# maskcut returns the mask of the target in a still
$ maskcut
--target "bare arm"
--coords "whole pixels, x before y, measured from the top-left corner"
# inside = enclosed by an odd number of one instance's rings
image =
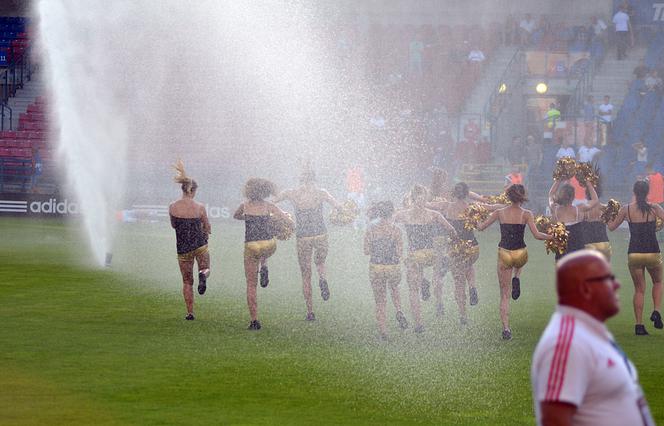
[[[336,209],[341,209],[342,205],[326,190],[321,190],[321,191],[323,195],[323,200],[330,205]]]
[[[284,190],[273,198],[273,203],[278,203],[285,200],[290,200],[291,196],[292,190]]]
[[[591,198],[589,202],[583,205],[579,206],[580,211],[586,211],[590,210],[599,204],[599,200],[595,189],[590,182],[586,182],[586,188],[590,194]]]
[[[577,410],[577,407],[571,404],[560,402],[554,402],[544,401],[540,403],[540,410],[542,423],[542,426],[572,426],[572,418]]]
[[[200,216],[203,227],[203,229],[207,234],[211,234],[211,225],[208,218],[207,213],[205,206],[201,204],[200,207]]]
[[[403,240],[401,230],[398,228],[395,229],[396,239],[395,237],[396,243],[396,247],[397,255],[400,261],[403,251]]]
[[[369,230],[368,229],[365,233],[363,250],[365,255],[370,255],[371,232],[370,230]]]
[[[453,236],[457,236],[457,233],[453,226],[447,221],[443,215],[437,212],[433,211],[434,214],[435,212],[435,219],[438,223],[442,224],[445,229]]]
[[[548,196],[549,203],[549,207],[553,213],[555,203],[555,197],[556,195],[561,182],[557,180],[555,180],[550,189]]]
[[[499,215],[498,210],[494,210],[489,216],[486,220],[479,224],[478,223],[477,229],[478,231],[482,231],[499,219]]]
[[[483,196],[472,191],[470,191],[467,197],[473,200],[482,202],[486,202],[486,197]]]
[[[449,202],[445,201],[437,201],[435,202],[427,202],[425,206],[429,209],[435,210],[439,212],[442,211],[446,211],[449,204]]]
[[[618,228],[619,225],[625,220],[626,214],[626,207],[624,206],[619,210],[618,214],[615,219],[607,224],[608,230],[613,231]]]
[[[540,232],[537,228],[535,224],[533,216],[531,212],[527,211],[525,215],[526,216],[527,224],[529,228],[535,239],[542,240],[549,240],[553,238],[551,235]]]
[[[244,203],[242,203],[237,209],[233,215],[234,219],[241,220],[245,220],[244,209]]]
[[[655,204],[651,204],[653,208],[653,211],[658,218],[664,221],[664,209],[659,205]]]
[[[273,215],[280,218],[285,221],[289,222],[293,222],[292,218],[284,211],[282,210],[274,204],[267,201],[268,205],[268,211]]]

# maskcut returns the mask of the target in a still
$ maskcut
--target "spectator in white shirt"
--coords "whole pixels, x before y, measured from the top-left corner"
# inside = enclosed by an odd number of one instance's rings
[[[610,101],[610,96],[604,96],[604,102],[598,106],[598,114],[600,118],[599,122],[600,128],[600,146],[604,146],[608,143],[608,139],[609,131],[611,127],[613,110],[614,108]]]
[[[557,152],[556,155],[556,159],[559,159],[563,157],[567,157],[576,158],[576,154],[573,147],[571,145],[571,141],[568,141],[561,137],[561,146]]]
[[[631,31],[630,18],[626,11],[625,6],[621,6],[617,13],[613,17],[612,21],[615,26],[615,31],[617,43],[617,59],[620,60],[626,58],[626,52],[630,39]]]
[[[519,27],[521,38],[521,44],[526,45],[530,44],[531,37],[536,27],[536,23],[530,14],[526,14],[524,19],[520,23]]]
[[[475,47],[469,52],[468,59],[471,62],[476,62],[480,63],[484,61],[485,61],[485,56],[481,50],[477,47]]]
[[[604,323],[619,312],[620,304],[617,295],[620,284],[611,269],[609,262],[598,251],[580,250],[563,257],[557,265],[556,272],[557,307],[539,341],[532,358],[531,379],[537,425],[545,426],[558,425],[655,425],[639,381],[636,368],[616,342]]]
[[[593,35],[595,38],[599,38],[601,39],[605,38],[607,28],[608,28],[605,22],[601,19],[595,16],[594,15],[591,19],[591,26],[593,31]]]
[[[578,161],[584,163],[591,163],[595,161],[595,157],[602,151],[593,145],[593,141],[588,138],[584,141],[584,145],[581,146],[578,151],[577,158]]]

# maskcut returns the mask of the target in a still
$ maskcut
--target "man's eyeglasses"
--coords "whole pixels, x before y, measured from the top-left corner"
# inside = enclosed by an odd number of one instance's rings
[[[603,276],[588,278],[583,281],[589,282],[604,281],[608,280],[613,281],[615,281],[616,277],[616,276],[612,274],[603,275]]]

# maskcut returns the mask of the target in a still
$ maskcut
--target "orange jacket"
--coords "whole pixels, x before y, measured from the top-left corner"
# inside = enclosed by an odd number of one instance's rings
[[[657,172],[648,175],[649,187],[649,191],[647,199],[648,203],[654,203],[659,204],[664,203],[664,176]]]

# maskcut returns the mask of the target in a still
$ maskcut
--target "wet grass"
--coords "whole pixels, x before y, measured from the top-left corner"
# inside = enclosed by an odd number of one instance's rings
[[[445,317],[435,318],[433,299],[424,304],[427,332],[422,335],[398,331],[390,308],[390,341],[381,343],[376,339],[372,295],[368,284],[366,260],[361,252],[361,235],[347,229],[332,229],[328,276],[333,297],[324,304],[315,291],[316,323],[306,323],[293,241],[282,243],[270,266],[271,285],[258,291],[263,330],[249,333],[242,266],[242,229],[235,224],[216,225],[211,243],[213,273],[207,295],[196,298],[196,321],[185,322],[172,232],[166,224],[126,225],[119,230],[112,268],[103,270],[87,268],[89,257],[77,236],[77,226],[58,222],[4,219],[0,221],[0,402],[2,424],[457,424],[533,424],[533,414],[529,375],[531,353],[555,303],[553,288],[553,258],[545,256],[541,243],[530,240],[530,261],[523,275],[522,299],[512,303],[513,341],[501,342],[495,273],[496,232],[481,234],[482,253],[477,268],[480,304],[469,311],[471,323],[465,330],[458,325],[449,276],[445,281]],[[623,282],[621,313],[609,323],[611,330],[637,366],[656,421],[664,422],[664,373],[659,359],[664,346],[664,334],[649,327],[652,336],[638,339],[632,335],[631,286],[623,259],[625,251],[624,233],[613,234],[615,270]],[[402,283],[402,298],[406,307],[406,290]]]

